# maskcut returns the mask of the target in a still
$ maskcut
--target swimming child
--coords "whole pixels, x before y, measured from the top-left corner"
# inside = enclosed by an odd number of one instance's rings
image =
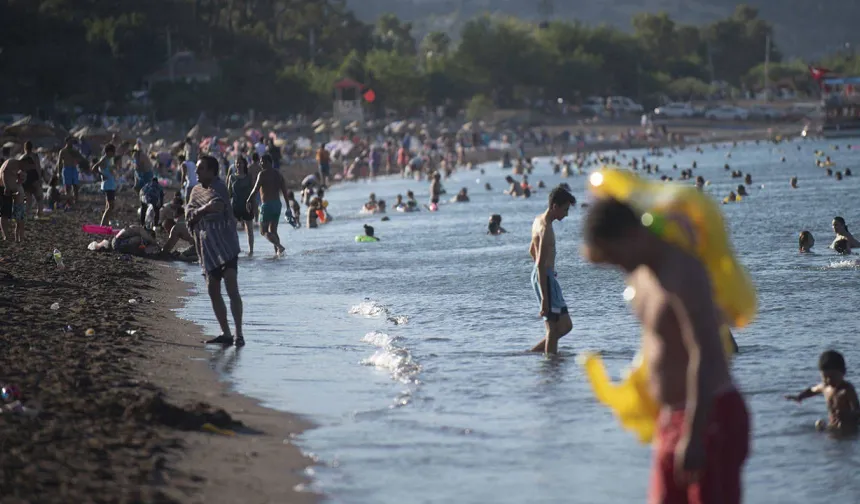
[[[467,188],[463,187],[459,192],[452,200],[452,202],[469,202],[470,200],[467,192]]]
[[[845,238],[837,238],[832,245],[833,250],[841,255],[851,255],[851,249],[849,246],[849,241]]]
[[[366,212],[376,212],[378,206],[375,193],[370,193],[368,202],[365,203],[363,207]],[[308,200],[309,205],[310,200]]]
[[[494,214],[490,216],[488,224],[488,234],[493,235],[499,235],[507,232],[505,229],[501,227],[502,217],[498,214]]]
[[[359,241],[380,241],[379,238],[374,236],[374,228],[371,226],[366,224],[362,227],[364,227],[365,234],[358,237]]]
[[[807,253],[811,252],[811,248],[814,246],[815,242],[813,235],[807,230],[805,230],[800,233],[799,238],[799,247],[800,253]]]
[[[844,357],[837,351],[829,350],[822,353],[819,359],[819,368],[822,378],[822,382],[807,389],[796,395],[785,395],[786,399],[800,403],[805,399],[822,394],[826,400],[829,418],[827,423],[821,420],[816,421],[816,429],[846,434],[857,433],[860,417],[860,405],[857,394],[853,385],[844,379],[846,368]]]
[[[407,198],[406,203],[411,212],[412,211],[418,210],[418,203],[416,199],[415,198],[414,193],[410,190],[408,191],[407,192]]]

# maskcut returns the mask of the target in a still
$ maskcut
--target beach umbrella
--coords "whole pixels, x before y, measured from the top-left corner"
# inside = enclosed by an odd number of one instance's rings
[[[4,134],[18,137],[22,136],[33,137],[47,137],[55,135],[55,129],[52,125],[31,116],[27,116],[7,126],[4,130]]]
[[[347,129],[354,130],[358,130],[361,128],[360,124],[357,120],[348,124]]]
[[[311,125],[312,127],[316,128],[325,123],[326,122],[325,119],[321,118],[317,118]]]
[[[4,148],[12,149],[15,148],[18,144],[12,141],[9,141],[5,143],[1,146]]]
[[[274,125],[274,123],[270,120],[267,120],[263,121],[261,127],[267,129],[271,129]]]
[[[307,176],[302,180],[301,185],[304,186],[310,184],[315,184],[317,183],[317,179],[316,175],[312,174]]]
[[[79,139],[90,139],[98,141],[103,140],[109,140],[113,134],[102,128],[88,126],[84,126],[73,133],[72,136]]]
[[[325,133],[326,132],[328,128],[326,124],[319,124],[321,125],[315,127],[314,133],[319,134]]]

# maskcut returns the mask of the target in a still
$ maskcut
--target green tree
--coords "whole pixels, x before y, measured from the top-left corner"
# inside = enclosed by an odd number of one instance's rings
[[[495,106],[492,99],[484,95],[475,95],[469,102],[466,111],[466,116],[469,121],[476,121],[489,119],[495,111]]]

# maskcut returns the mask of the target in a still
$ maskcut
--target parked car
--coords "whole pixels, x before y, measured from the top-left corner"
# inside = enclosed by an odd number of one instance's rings
[[[591,96],[585,99],[581,107],[581,112],[597,115],[601,115],[605,113],[605,106],[604,99],[600,97],[596,96]]]
[[[724,105],[709,109],[705,113],[705,118],[712,120],[734,120],[739,121],[749,119],[749,112],[745,109],[738,107],[728,105]]]
[[[617,96],[612,96],[607,98],[606,105],[607,109],[614,113],[623,114],[640,114],[644,111],[644,107],[627,97]]]
[[[663,118],[687,118],[695,116],[695,110],[690,103],[670,103],[654,109],[655,116]]]
[[[776,108],[764,105],[756,105],[748,108],[749,117],[754,119],[765,120],[775,120],[784,118],[786,115],[784,111]]]

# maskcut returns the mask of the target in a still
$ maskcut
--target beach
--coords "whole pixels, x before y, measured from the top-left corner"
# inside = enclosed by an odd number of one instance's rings
[[[313,463],[289,441],[311,425],[297,416],[264,408],[255,401],[232,392],[211,369],[200,326],[180,320],[172,310],[180,306],[189,289],[169,263],[88,251],[87,244],[96,237],[80,232],[80,225],[99,221],[104,202],[100,196],[84,196],[75,211],[46,214],[42,221],[27,220],[24,243],[0,242],[0,340],[0,381],[18,387],[26,412],[0,414],[1,502],[284,502],[311,503],[318,498],[312,493],[297,491],[308,483],[302,471]],[[134,193],[120,193],[120,220],[132,222]],[[61,251],[65,270],[59,270],[51,255],[55,247]]]

